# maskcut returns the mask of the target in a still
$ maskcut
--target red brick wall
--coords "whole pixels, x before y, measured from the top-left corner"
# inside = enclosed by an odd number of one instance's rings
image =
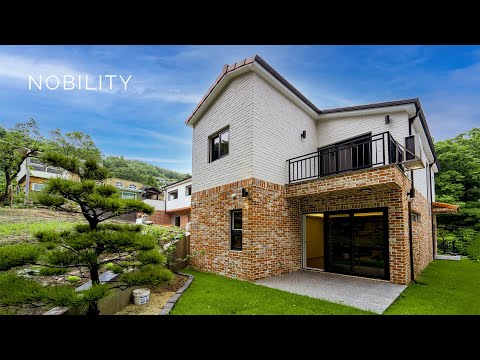
[[[176,216],[180,216],[180,227],[186,228],[185,227],[188,222],[188,218],[191,210],[183,210],[176,212],[170,212],[166,213],[165,211],[161,210],[157,210],[154,214],[149,216],[150,221],[153,221],[154,224],[163,225],[173,225],[173,218]]]
[[[165,211],[161,210],[156,210],[155,213],[149,216],[149,220],[153,222],[154,224],[163,225],[171,225],[170,217]]]
[[[420,222],[413,221],[412,223],[414,262],[415,277],[433,260],[432,224],[431,217],[431,209],[426,198],[419,192],[415,190],[415,196],[412,202],[412,210],[420,214]]]
[[[191,252],[200,251],[204,253],[193,258],[191,264],[198,269],[205,271],[248,280],[254,280],[301,269],[301,214],[306,212],[372,208],[377,207],[388,207],[390,271],[390,280],[395,283],[406,284],[410,282],[410,267],[407,193],[411,183],[397,166],[389,166],[295,184],[283,186],[255,179],[248,179],[197,192],[192,195],[192,207]],[[422,227],[416,226],[414,244],[416,273],[420,272],[431,260],[431,219],[426,214],[426,200],[418,193],[412,207],[422,213]],[[230,250],[230,210],[243,209],[243,251]],[[249,196],[244,198],[240,195],[242,187],[248,188]],[[359,189],[369,187],[372,191],[364,192]],[[234,193],[238,194],[236,198],[230,197]]]

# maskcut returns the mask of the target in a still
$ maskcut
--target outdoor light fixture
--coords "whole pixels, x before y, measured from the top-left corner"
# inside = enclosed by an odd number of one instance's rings
[[[301,138],[305,139],[306,137],[306,130],[304,130],[301,134]]]
[[[389,124],[390,122],[390,117],[391,116],[387,115],[385,117],[385,124]]]
[[[231,198],[234,199],[238,196],[236,195],[238,194],[234,193],[232,195],[231,193]]]
[[[244,197],[248,196],[249,193],[248,192],[246,188],[242,188],[242,197]]]

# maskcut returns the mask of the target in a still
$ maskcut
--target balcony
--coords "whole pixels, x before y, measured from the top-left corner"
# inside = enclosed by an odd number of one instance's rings
[[[419,156],[407,149],[393,138],[389,132],[384,132],[379,134],[366,136],[353,139],[320,148],[315,152],[300,156],[287,160],[288,164],[288,183],[290,184],[337,174],[386,165],[397,164],[403,170],[411,170],[423,167],[423,163]]]

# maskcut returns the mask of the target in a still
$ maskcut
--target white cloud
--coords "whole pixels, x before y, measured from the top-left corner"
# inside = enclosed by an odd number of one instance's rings
[[[155,131],[148,129],[136,128],[129,130],[135,132],[143,136],[146,136],[161,140],[170,143],[174,143],[184,145],[191,145],[192,143],[191,139],[190,138],[186,138],[179,136],[174,136],[165,134]]]
[[[172,102],[190,104],[197,104],[203,96],[199,94],[188,94],[184,93],[179,90],[167,90],[167,91],[147,93],[142,96],[147,99],[158,100],[168,102]]]
[[[146,162],[162,164],[180,164],[191,163],[191,159],[181,159],[163,158],[151,157],[131,156],[127,156],[123,155],[125,159],[137,160]],[[110,156],[122,156],[122,155],[107,155]]]

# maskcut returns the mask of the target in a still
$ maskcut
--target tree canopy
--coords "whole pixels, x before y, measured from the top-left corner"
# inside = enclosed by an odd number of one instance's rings
[[[185,178],[191,175],[187,174],[183,174],[146,163],[138,160],[126,159],[122,156],[108,156],[103,159],[103,164],[110,172],[113,177],[117,177],[122,179],[141,182],[146,185],[155,186],[162,186]]]
[[[25,159],[38,153],[43,148],[43,139],[39,131],[37,123],[34,119],[31,119],[24,123],[17,123],[12,129],[0,129],[0,168],[3,174],[4,180],[4,189],[2,199],[12,204],[13,199],[13,193],[12,184],[21,169],[21,165]]]

